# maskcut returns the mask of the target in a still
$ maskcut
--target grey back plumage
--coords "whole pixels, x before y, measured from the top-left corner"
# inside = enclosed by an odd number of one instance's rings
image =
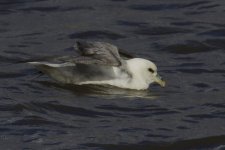
[[[81,54],[81,56],[74,59],[74,63],[91,64],[105,65],[112,66],[120,66],[122,65],[122,61],[118,51],[118,48],[115,46],[111,44],[103,42],[94,42],[78,41],[76,44],[76,46],[80,52]]]

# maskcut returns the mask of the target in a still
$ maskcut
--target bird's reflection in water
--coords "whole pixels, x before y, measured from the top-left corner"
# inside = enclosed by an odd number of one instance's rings
[[[137,98],[154,99],[158,97],[158,95],[157,94],[152,92],[148,89],[149,90],[135,90],[123,89],[107,85],[80,85],[66,84],[62,84],[54,82],[46,81],[36,81],[39,83],[45,86],[57,88],[65,90],[67,90],[73,93],[77,96],[87,96],[102,97],[111,99],[112,98],[122,97],[125,98]]]

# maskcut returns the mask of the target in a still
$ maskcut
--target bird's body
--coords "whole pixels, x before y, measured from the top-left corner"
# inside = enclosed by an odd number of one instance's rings
[[[79,50],[81,51],[81,55],[77,57],[71,56],[66,56],[54,58],[52,60],[44,61],[40,61],[28,62],[35,66],[41,71],[56,80],[63,83],[74,84],[78,85],[89,84],[96,84],[98,85],[103,84],[115,86],[122,88],[131,89],[135,89],[140,90],[147,89],[152,82],[158,82],[161,86],[165,86],[165,82],[158,78],[157,73],[157,69],[154,63],[148,60],[140,58],[122,59],[119,54],[117,47],[108,43],[100,42],[79,42],[77,45]]]

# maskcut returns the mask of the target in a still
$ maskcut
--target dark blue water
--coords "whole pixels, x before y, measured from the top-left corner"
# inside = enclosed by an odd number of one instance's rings
[[[0,149],[9,150],[27,149],[66,150],[175,150],[225,150],[225,0],[172,0],[168,1],[158,0],[87,0],[83,1],[73,0],[0,0],[0,137]],[[74,51],[71,47],[79,39],[110,42],[140,57],[146,58],[156,62],[160,73],[167,82],[167,87],[163,89],[156,85],[152,85],[148,91],[136,91],[119,89],[112,87],[62,85],[45,76],[35,78],[36,69],[25,63],[18,63],[19,61],[37,57],[57,55],[73,55]]]

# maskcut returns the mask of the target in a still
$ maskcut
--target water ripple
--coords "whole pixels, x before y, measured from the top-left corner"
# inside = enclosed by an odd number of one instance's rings
[[[30,12],[34,11],[43,12],[49,12],[62,11],[60,12],[72,11],[87,10],[94,10],[94,8],[92,7],[84,7],[80,6],[74,7],[69,7],[63,8],[59,6],[54,6],[50,7],[31,7],[19,9],[19,10],[23,11],[27,12],[25,11]]]
[[[148,134],[145,136],[155,138],[165,139],[173,137],[171,136],[163,135],[161,134]]]
[[[97,147],[102,149],[113,150],[126,150],[124,149],[131,150],[135,150],[139,149],[144,150],[148,150],[152,149],[154,150],[158,149],[163,150],[173,150],[177,149],[184,150],[196,149],[209,148],[213,149],[212,148],[220,146],[225,144],[225,140],[224,142],[225,136],[223,135],[219,136],[217,136],[205,137],[196,139],[186,140],[171,142],[166,142],[168,143],[162,142],[157,143],[151,142],[147,142],[147,141],[135,144],[109,144],[91,143],[85,144],[86,146],[95,148]]]
[[[177,71],[185,73],[196,74],[211,73],[219,73],[217,74],[225,73],[225,70],[219,69],[212,70],[204,69],[176,69]]]
[[[204,42],[212,46],[213,47],[223,49],[225,49],[225,40],[223,39],[208,39]]]
[[[72,39],[97,39],[95,38],[100,39],[110,39],[115,40],[123,38],[125,38],[125,36],[120,34],[115,33],[110,31],[104,31],[98,30],[100,31],[90,31],[80,32],[72,34],[71,34],[68,36]]]
[[[169,10],[186,8],[193,7],[197,7],[197,6],[209,3],[211,1],[197,1],[199,2],[195,2],[184,4],[175,3],[173,4],[161,4],[145,5],[140,5],[142,4],[136,5],[132,5],[128,8],[136,10],[149,11],[154,11]]]
[[[158,26],[159,27],[143,28],[142,28],[138,30],[134,31],[134,33],[144,35],[164,35],[171,34],[184,33],[188,33],[192,32],[191,30],[187,29],[174,27]]]
[[[59,123],[52,121],[46,119],[39,116],[27,116],[22,119],[17,120],[10,124],[13,125],[55,125],[59,124]]]
[[[220,37],[224,37],[225,35],[225,29],[217,29],[209,31],[208,31],[201,33],[198,34],[201,35],[207,35],[213,37],[211,36]]]
[[[167,50],[172,53],[181,54],[188,54],[195,53],[206,52],[212,50],[213,50],[213,48],[206,44],[202,42],[196,41],[188,41],[184,44],[178,44],[170,45],[164,48],[163,50]]]
[[[104,112],[102,112],[90,110],[83,108],[69,106],[56,104],[44,103],[34,103],[32,104],[41,109],[44,109],[50,111],[55,111],[63,114],[78,115],[76,116],[90,117],[94,118],[104,116],[108,116],[113,117],[114,115],[110,113]]]
[[[121,25],[134,27],[138,26],[136,27],[141,27],[146,25],[149,23],[142,22],[128,21],[121,20],[117,21],[118,25]]]
[[[218,4],[212,4],[210,5],[202,6],[198,8],[199,10],[204,9],[208,9],[217,7],[221,6]]]

